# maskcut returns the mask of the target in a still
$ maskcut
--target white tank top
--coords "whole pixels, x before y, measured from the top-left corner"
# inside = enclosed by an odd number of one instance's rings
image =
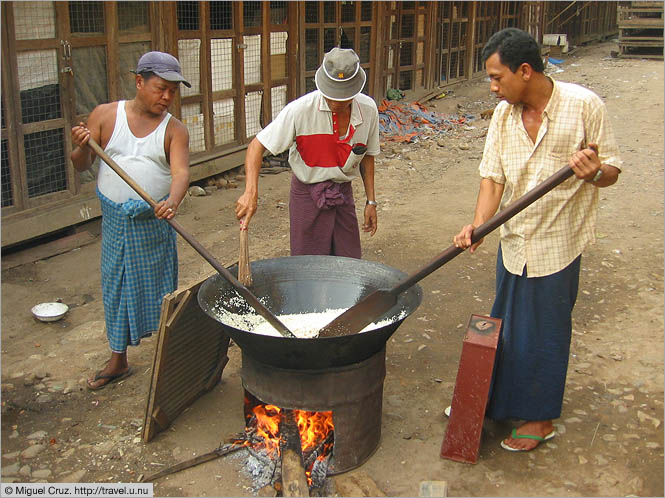
[[[125,101],[119,101],[117,107],[117,113],[113,133],[105,149],[106,153],[139,185],[156,201],[167,195],[170,191],[171,177],[170,167],[167,161],[164,147],[165,141],[165,132],[171,115],[169,112],[154,131],[145,137],[139,139],[130,131],[125,110]],[[97,186],[100,192],[114,202],[122,203],[130,199],[140,199],[139,195],[104,162],[97,158],[99,168]]]

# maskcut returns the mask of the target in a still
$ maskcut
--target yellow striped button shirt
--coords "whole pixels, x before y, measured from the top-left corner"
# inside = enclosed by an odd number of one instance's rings
[[[501,102],[493,113],[479,170],[481,176],[505,185],[501,204],[502,208],[514,201],[566,165],[573,154],[591,143],[598,144],[600,163],[621,168],[621,161],[604,103],[595,93],[579,85],[553,81],[554,85],[552,96],[542,115],[542,122],[534,145],[523,124],[521,104],[512,105],[505,101]],[[546,276],[562,270],[581,254],[586,245],[594,241],[598,199],[598,188],[573,176],[503,225],[500,232],[504,266],[510,273],[521,275],[526,265],[528,277]]]

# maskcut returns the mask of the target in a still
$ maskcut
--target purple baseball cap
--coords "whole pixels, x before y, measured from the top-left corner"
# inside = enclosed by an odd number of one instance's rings
[[[151,72],[167,81],[176,82],[181,82],[189,88],[191,88],[191,84],[183,77],[179,61],[173,56],[167,53],[156,51],[151,51],[141,56],[138,62],[136,70],[130,72],[137,74],[144,72]]]

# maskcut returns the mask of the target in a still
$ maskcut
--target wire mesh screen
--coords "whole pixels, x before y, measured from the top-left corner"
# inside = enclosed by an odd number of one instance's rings
[[[335,23],[337,19],[336,12],[336,3],[338,2],[332,1],[325,1],[324,4],[323,14],[324,18],[324,23]]]
[[[118,55],[118,71],[117,78],[119,98],[125,100],[132,99],[136,93],[136,86],[135,75],[130,72],[136,69],[138,59],[145,53],[151,51],[151,44],[147,41],[142,42],[126,43],[119,44]]]
[[[262,2],[258,1],[243,1],[243,22],[245,27],[258,27],[262,25]]]
[[[319,19],[319,4],[315,0],[310,2],[305,2],[305,23],[318,23]]]
[[[211,39],[211,46],[210,50],[211,58],[211,66],[212,92],[231,89],[233,84],[233,40],[229,38],[220,38],[216,39]]]
[[[9,163],[8,140],[3,138],[0,142],[0,171],[1,193],[1,207],[6,207],[14,205],[11,178],[11,172]]]
[[[183,97],[200,94],[200,54],[201,40],[197,39],[184,39],[178,41],[178,58],[180,62],[183,75],[187,81],[191,84],[191,89],[181,84],[180,92]]]
[[[233,28],[232,1],[212,1],[210,4],[210,28],[213,30],[228,30]]]
[[[362,0],[360,9],[361,11],[361,21],[371,21],[372,19],[372,6],[373,2],[371,1],[363,1]]]
[[[355,49],[355,28],[351,27],[346,27],[346,26],[341,29],[340,40],[340,48],[347,49]]]
[[[19,52],[17,56],[18,78],[20,89],[22,120],[24,124],[51,119],[60,118],[61,114],[60,89],[58,79],[57,50],[39,50],[35,51]]]
[[[288,32],[270,32],[270,44],[271,80],[284,79],[287,75],[287,46]]]
[[[329,52],[332,48],[336,46],[336,38],[337,28],[325,28],[324,33],[323,42],[324,44],[323,48],[325,53]]]
[[[412,89],[413,85],[412,78],[412,71],[400,71],[399,76],[399,90],[408,90]]]
[[[286,104],[287,102],[287,88],[286,84],[281,86],[271,88],[272,119],[274,120]]]
[[[413,64],[413,42],[409,41],[405,41],[401,43],[400,54],[400,66],[407,66]]]
[[[235,140],[234,101],[233,99],[225,99],[213,102],[214,128],[214,136],[215,144],[219,145],[233,142]]]
[[[316,70],[318,67],[318,45],[319,31],[316,29],[305,29],[305,70],[308,71]]]
[[[341,22],[344,23],[355,22],[355,2],[347,1],[342,1],[341,4]]]
[[[32,198],[54,192],[66,190],[66,168],[65,161],[63,128],[56,129],[28,134],[24,135],[24,145],[27,177],[28,197]]]
[[[368,27],[360,27],[360,35],[359,44],[357,52],[361,63],[370,63],[370,53],[371,31],[371,27],[367,26]]]
[[[24,2],[14,2],[13,7],[15,38],[16,40],[39,39],[48,39],[55,38],[56,33],[55,14],[54,2],[48,1],[28,1]]]
[[[98,105],[109,101],[108,97],[106,52],[103,46],[96,47],[84,47],[72,49],[72,65],[74,72],[75,97],[76,111],[77,114],[87,114]]]
[[[412,38],[414,34],[414,14],[403,14],[401,19],[401,23],[400,38]]]
[[[149,13],[148,11],[149,3],[142,1],[124,1],[117,4],[117,12],[119,29],[123,34],[130,33],[144,33],[150,31]]]
[[[307,77],[305,80],[305,93],[308,93],[317,89],[315,84],[314,77]]]
[[[287,9],[288,2],[284,1],[270,1],[270,14],[271,24],[276,25],[288,24],[288,7]]]
[[[247,85],[261,83],[261,35],[250,35],[243,37],[243,41],[246,47],[244,50],[244,83]]]
[[[190,152],[200,152],[205,150],[204,120],[200,104],[181,105],[182,121],[188,129],[190,137],[189,138],[189,146]]]
[[[105,33],[104,24],[104,2],[100,1],[69,1],[70,30],[72,34],[86,35],[101,34]]]
[[[247,139],[248,138],[253,136],[261,130],[261,112],[263,97],[263,91],[257,91],[255,92],[250,92],[245,95],[246,134]]]
[[[177,25],[179,30],[199,30],[199,3],[196,1],[178,1],[176,4],[176,9]]]

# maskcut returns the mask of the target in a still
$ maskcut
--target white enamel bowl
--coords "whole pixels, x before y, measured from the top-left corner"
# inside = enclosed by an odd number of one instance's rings
[[[34,306],[31,310],[34,316],[39,320],[44,322],[48,322],[60,320],[65,315],[69,308],[66,304],[55,302],[48,302],[46,303],[42,303]]]

